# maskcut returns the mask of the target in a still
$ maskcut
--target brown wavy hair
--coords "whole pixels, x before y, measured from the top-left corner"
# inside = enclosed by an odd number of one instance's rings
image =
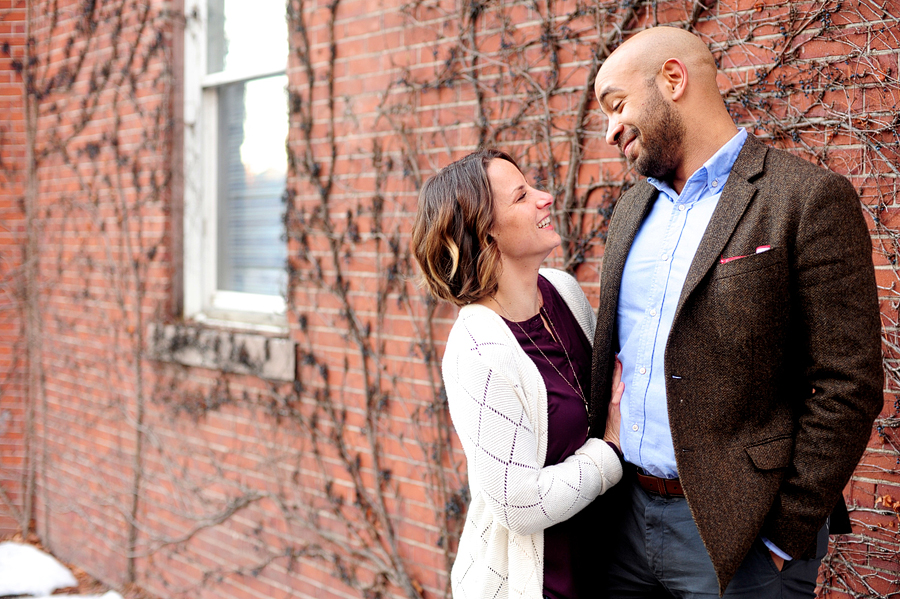
[[[412,231],[411,242],[414,256],[421,269],[424,283],[434,297],[462,306],[478,301],[496,292],[501,267],[500,252],[490,232],[493,226],[494,200],[486,170],[489,163],[495,159],[506,160],[518,168],[514,159],[506,153],[495,149],[485,149],[473,153],[445,167],[426,181],[419,194],[417,211]]]

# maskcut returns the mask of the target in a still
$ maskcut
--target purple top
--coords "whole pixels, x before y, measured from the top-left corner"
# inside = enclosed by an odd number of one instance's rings
[[[575,390],[583,391],[585,397],[590,397],[590,377],[592,347],[568,306],[553,286],[544,277],[539,277],[538,285],[543,298],[543,309],[563,344],[558,344],[544,326],[540,314],[518,323],[504,319],[525,352],[534,362],[543,378],[547,391],[548,419],[548,444],[545,466],[561,463],[585,443],[588,432],[588,420],[584,402]],[[571,518],[544,530],[544,579],[543,594],[550,599],[578,599],[572,565],[580,553],[577,543],[584,529],[584,523],[579,524],[587,509]],[[563,345],[571,361],[571,367],[563,350]]]

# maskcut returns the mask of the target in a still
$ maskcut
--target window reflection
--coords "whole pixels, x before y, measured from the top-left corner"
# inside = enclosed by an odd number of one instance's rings
[[[285,14],[285,0],[208,0],[207,73],[230,72],[246,72],[284,68],[288,54],[287,28]]]
[[[218,238],[218,289],[269,295],[283,295],[286,285],[286,246],[283,240],[283,211],[282,196],[286,181],[287,160],[285,146],[288,128],[286,88],[288,78],[282,75],[224,85],[218,88],[219,99]]]

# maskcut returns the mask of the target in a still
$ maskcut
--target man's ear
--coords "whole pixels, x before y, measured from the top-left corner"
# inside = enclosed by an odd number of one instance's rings
[[[678,101],[685,93],[688,80],[688,71],[684,63],[680,60],[676,58],[670,58],[661,66],[660,73],[664,88],[668,93],[672,101]]]

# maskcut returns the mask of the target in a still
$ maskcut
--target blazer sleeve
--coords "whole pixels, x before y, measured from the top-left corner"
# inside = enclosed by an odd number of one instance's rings
[[[502,526],[517,534],[530,535],[571,517],[622,478],[622,468],[616,455],[606,443],[598,439],[590,439],[573,455],[560,464],[542,467],[543,458],[538,456],[538,432],[523,406],[523,393],[539,391],[523,389],[516,374],[518,368],[516,350],[512,343],[488,342],[461,348],[449,342],[443,365],[443,372],[451,416],[466,455],[473,493],[483,493],[487,507]]]
[[[870,438],[873,420],[883,407],[883,371],[881,355],[880,316],[874,272],[871,241],[855,190],[845,178],[829,173],[807,190],[809,199],[801,210],[792,261],[793,304],[802,325],[803,342],[808,356],[804,375],[808,385],[797,402],[797,427],[791,465],[761,534],[794,558],[807,552],[808,535],[796,533],[819,528],[838,501]]]

